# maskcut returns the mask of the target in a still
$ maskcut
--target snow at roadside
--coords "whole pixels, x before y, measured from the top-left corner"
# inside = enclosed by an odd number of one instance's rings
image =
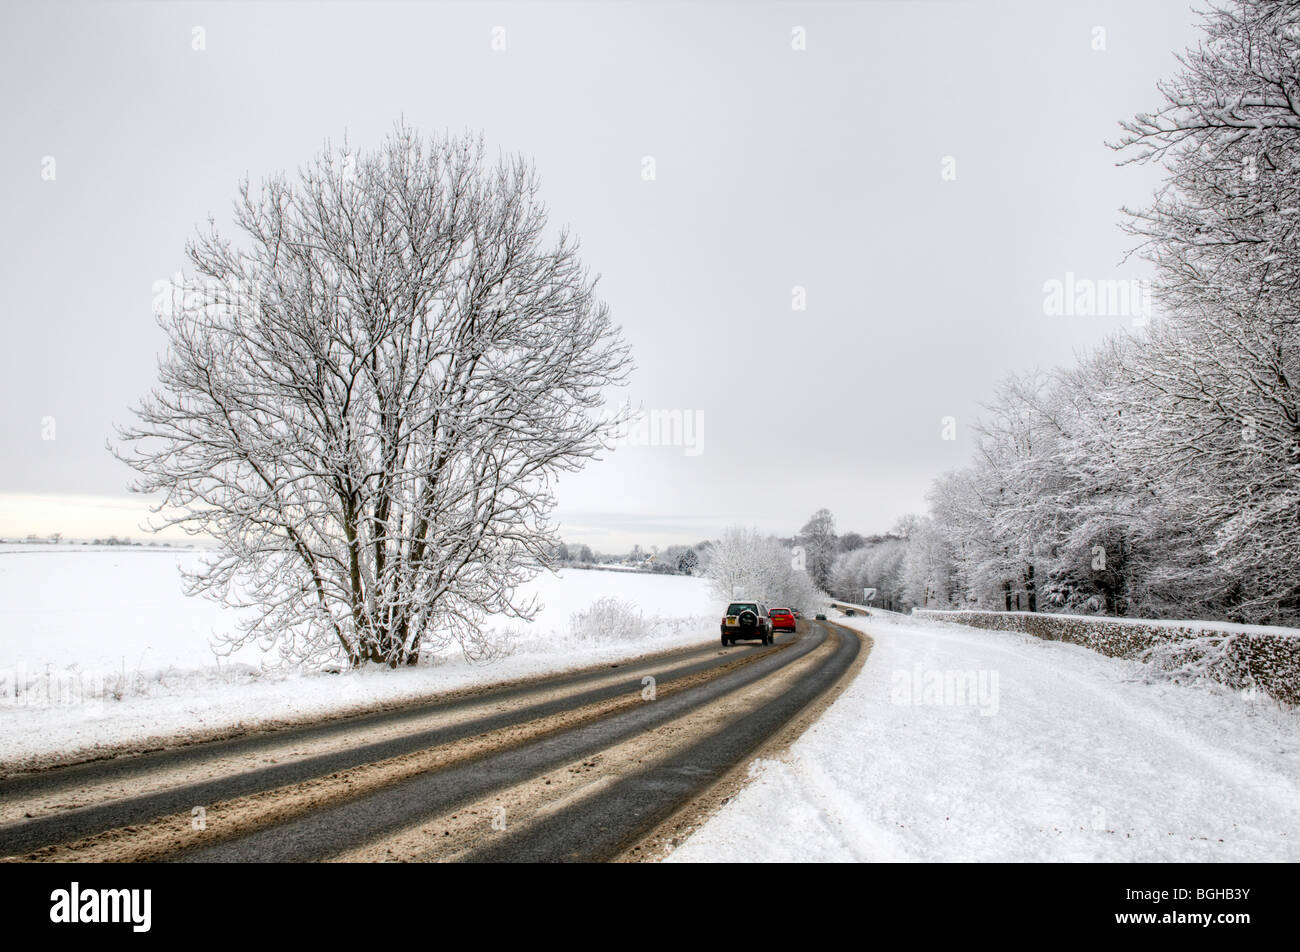
[[[470,685],[543,674],[712,640],[716,608],[706,580],[674,576],[575,570],[539,576],[525,590],[546,606],[532,623],[503,618],[489,624],[508,646],[509,655],[490,664],[469,664],[455,647],[413,669],[328,673],[264,672],[261,662],[276,659],[252,647],[219,662],[208,645],[215,633],[234,629],[234,614],[207,599],[184,597],[176,568],[201,557],[199,552],[143,548],[0,547],[0,766],[185,733],[269,724],[426,695]],[[621,631],[574,631],[570,618],[606,595],[631,604],[643,617]]]
[[[669,861],[1293,861],[1300,859],[1300,714],[1211,685],[1176,685],[1145,679],[1141,664],[1105,657],[1076,646],[1024,635],[878,616],[837,619],[867,632],[876,642],[858,677],[782,760],[751,764],[754,781],[669,857]]]

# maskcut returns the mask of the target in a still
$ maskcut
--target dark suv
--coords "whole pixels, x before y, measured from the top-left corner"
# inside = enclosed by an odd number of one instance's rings
[[[741,639],[759,640],[765,645],[771,645],[774,640],[771,620],[766,606],[756,601],[737,601],[730,604],[721,623],[721,641],[724,646],[728,646]]]

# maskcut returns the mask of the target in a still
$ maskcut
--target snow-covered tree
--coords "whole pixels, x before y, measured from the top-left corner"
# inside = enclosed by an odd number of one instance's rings
[[[1161,86],[1162,108],[1124,123],[1127,161],[1160,162],[1168,170],[1168,181],[1148,207],[1131,211],[1128,227],[1155,268],[1159,315],[1145,331],[1115,336],[1073,367],[1007,379],[986,405],[971,466],[937,480],[930,493],[932,538],[924,556],[909,531],[906,596],[919,604],[941,572],[924,566],[951,561],[952,601],[983,607],[1222,617],[1240,621],[1293,621],[1300,617],[1300,309],[1294,290],[1300,282],[1300,235],[1294,224],[1300,191],[1300,3],[1233,0],[1205,13],[1206,40],[1181,58],[1180,74]],[[865,562],[841,564],[845,584],[867,572]]]
[[[806,569],[817,586],[824,587],[828,584],[832,564],[836,554],[837,544],[833,514],[827,509],[822,508],[812,515],[800,531],[797,541],[805,550]]]
[[[704,574],[713,584],[714,591],[719,600],[728,601],[737,598],[763,599],[770,606],[804,607],[816,603],[824,597],[806,571],[796,567],[792,551],[773,537],[765,536],[755,529],[731,526],[708,548]]]
[[[1126,404],[1132,420],[1141,420],[1149,438],[1138,440],[1145,476],[1176,489],[1187,517],[1211,532],[1210,553],[1221,575],[1218,591],[1209,593],[1234,617],[1253,622],[1292,617],[1300,610],[1300,402],[1300,305],[1294,292],[1300,279],[1300,235],[1294,226],[1300,186],[1300,5],[1274,0],[1233,0],[1205,13],[1205,40],[1181,58],[1182,70],[1161,88],[1162,108],[1123,124],[1127,134],[1119,144],[1131,161],[1160,162],[1168,171],[1167,185],[1147,208],[1132,211],[1130,228],[1157,269],[1157,299],[1165,316],[1127,363],[1133,384]]]
[[[684,550],[675,554],[674,564],[678,572],[685,575],[694,575],[698,569],[700,563],[699,556],[693,548],[687,547],[680,547]]]
[[[139,404],[137,423],[121,431],[119,454],[138,471],[137,490],[162,495],[158,521],[216,538],[220,550],[191,578],[192,589],[254,609],[235,645],[254,639],[275,643],[287,660],[342,656],[352,663],[413,664],[423,648],[458,642],[471,655],[485,648],[479,625],[486,612],[526,617],[531,609],[514,590],[554,553],[552,484],[557,473],[578,468],[605,445],[602,389],[625,379],[629,354],[567,232],[550,234],[534,171],[521,158],[486,163],[481,141],[445,137],[430,140],[399,126],[377,151],[324,151],[294,179],[276,176],[256,190],[244,182],[236,204],[234,241],[211,227],[186,248],[193,270],[159,318],[169,341],[157,388]]]
[[[954,572],[955,568],[947,539],[930,517],[921,517],[911,525],[901,572],[901,596],[903,604],[925,608],[946,608],[952,605]]]

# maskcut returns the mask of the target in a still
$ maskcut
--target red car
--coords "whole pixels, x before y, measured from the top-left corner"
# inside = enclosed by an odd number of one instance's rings
[[[792,611],[786,608],[774,608],[769,611],[769,616],[771,620],[773,631],[787,631],[792,632],[796,631],[796,620]]]

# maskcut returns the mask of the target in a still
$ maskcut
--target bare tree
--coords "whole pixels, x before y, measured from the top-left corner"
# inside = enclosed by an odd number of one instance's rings
[[[215,538],[220,548],[190,579],[190,589],[251,609],[232,647],[260,638],[294,662],[342,655],[351,663],[414,664],[422,649],[457,643],[472,657],[488,649],[480,624],[488,612],[528,618],[535,607],[519,601],[514,589],[547,562],[557,543],[549,519],[555,474],[578,468],[605,445],[610,421],[600,415],[603,388],[624,381],[629,354],[567,232],[549,235],[534,170],[520,158],[485,164],[482,142],[448,137],[429,140],[400,125],[375,153],[325,150],[293,180],[276,176],[255,190],[243,182],[233,217],[244,241],[237,245],[210,228],[186,246],[194,274],[182,280],[159,318],[170,342],[156,389],[138,405],[138,423],[119,430],[118,454],[138,472],[137,491],[161,494],[154,529],[173,524]]]

